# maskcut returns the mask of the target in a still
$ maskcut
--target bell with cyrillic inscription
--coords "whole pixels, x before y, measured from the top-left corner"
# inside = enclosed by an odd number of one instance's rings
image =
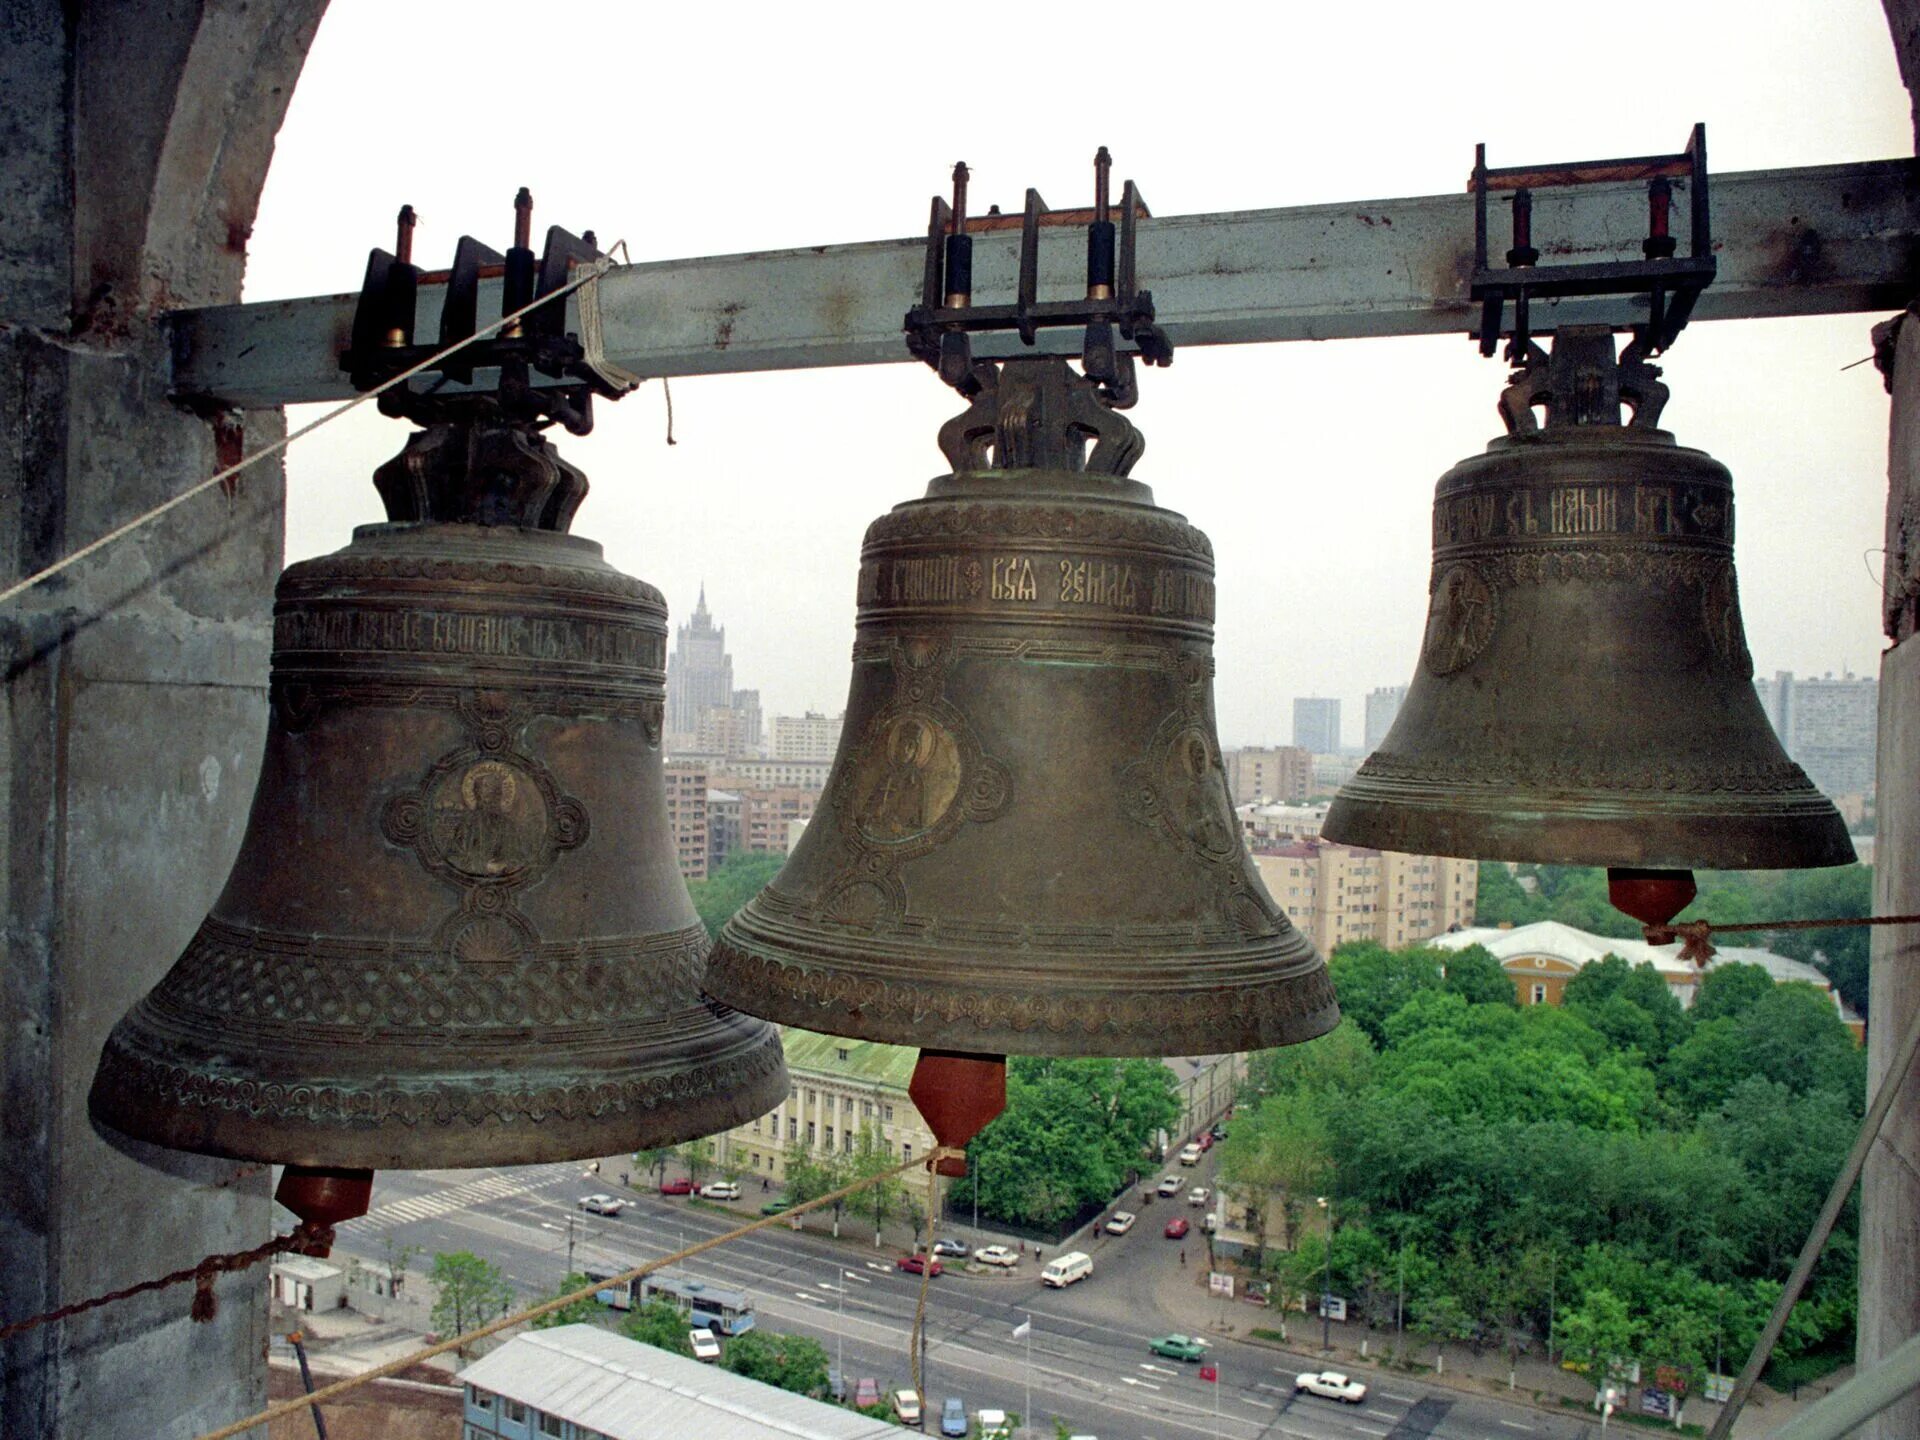
[[[1655,427],[1668,390],[1633,346],[1616,360],[1611,330],[1562,327],[1550,360],[1536,349],[1501,400],[1510,433],[1452,469],[1436,487],[1431,600],[1418,670],[1390,732],[1333,803],[1322,832],[1329,839],[1393,851],[1662,871],[1692,868],[1797,868],[1851,863],[1855,855],[1837,811],[1784,752],[1756,696],[1734,579],[1732,480],[1723,465]]]
[[[1325,964],[1271,899],[1243,845],[1221,760],[1212,704],[1213,561],[1208,539],[1126,475],[1142,449],[1138,432],[1061,359],[1032,359],[979,368],[979,398],[940,437],[954,471],[870,526],[862,549],[853,676],[838,758],[819,806],[778,877],[724,928],[709,965],[711,993],[749,1013],[820,1031],[970,1054],[1160,1055],[1235,1052],[1313,1038],[1339,1019]]]
[[[334,1172],[374,1169],[488,1166],[604,1156],[706,1135],[765,1113],[787,1092],[779,1039],[770,1026],[711,1002],[701,988],[709,940],[683,885],[668,824],[661,753],[667,611],[659,591],[610,567],[597,544],[565,533],[586,481],[528,426],[442,423],[419,433],[376,476],[392,522],[361,527],[345,550],[289,567],[278,583],[266,754],[245,839],[223,893],[177,963],[111,1034],[90,1096],[93,1115],[118,1131],[164,1146]]]

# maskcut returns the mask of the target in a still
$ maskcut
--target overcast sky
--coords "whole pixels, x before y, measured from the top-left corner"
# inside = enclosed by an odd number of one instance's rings
[[[438,267],[464,232],[505,248],[515,187],[532,187],[536,222],[623,239],[640,261],[915,234],[956,158],[973,166],[972,209],[1017,208],[1029,184],[1058,208],[1086,202],[1092,152],[1103,142],[1161,215],[1457,192],[1482,140],[1494,165],[1672,151],[1704,120],[1716,171],[1886,158],[1912,153],[1909,107],[1877,0],[1690,0],[1602,20],[1588,7],[1536,6],[1521,25],[1487,7],[1422,4],[1026,7],[506,5],[333,0],[292,102],[250,247],[249,300],[354,290],[371,246],[388,246],[401,202],[420,210],[415,261]],[[1145,372],[1135,419],[1149,445],[1135,476],[1212,535],[1218,564],[1217,700],[1225,743],[1288,743],[1293,696],[1340,696],[1348,743],[1359,743],[1364,693],[1411,679],[1424,618],[1432,483],[1499,431],[1494,405],[1505,371],[1460,337],[1183,349],[1171,370]],[[900,365],[675,381],[676,446],[668,449],[660,384],[600,409],[592,437],[556,439],[594,484],[573,528],[666,593],[678,624],[702,584],[727,633],[738,686],[760,688],[768,715],[844,705],[858,547],[865,524],[943,469],[934,435],[959,402],[921,365]],[[1877,673],[1887,400],[1867,356],[1872,316],[1694,325],[1666,359],[1667,427],[1732,468],[1740,510],[1737,559],[1749,642],[1759,671]],[[366,409],[297,445],[289,460],[288,559],[335,549],[380,512],[369,472],[402,444],[405,428]]]

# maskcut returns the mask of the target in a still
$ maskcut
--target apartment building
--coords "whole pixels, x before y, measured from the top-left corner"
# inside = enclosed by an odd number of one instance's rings
[[[816,712],[808,712],[802,716],[775,716],[772,723],[771,757],[776,761],[811,761],[830,762],[837,752],[844,715],[827,716]]]
[[[1273,802],[1300,803],[1307,799],[1311,782],[1314,756],[1311,751],[1297,746],[1279,747],[1247,747],[1226,751],[1222,757],[1231,796],[1236,805]]]
[[[1393,949],[1419,943],[1451,929],[1473,925],[1477,895],[1477,861],[1385,852],[1312,839],[1270,842],[1255,851],[1255,860],[1270,895],[1323,955],[1348,941],[1369,940]]]
[[[705,879],[709,873],[710,849],[708,806],[710,770],[707,762],[698,760],[671,760],[664,765],[668,819],[681,875],[687,881]]]

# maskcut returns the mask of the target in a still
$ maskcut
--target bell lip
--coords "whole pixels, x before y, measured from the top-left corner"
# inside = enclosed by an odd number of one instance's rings
[[[1731,808],[1724,796],[1645,797],[1603,793],[1451,792],[1429,798],[1349,782],[1331,804],[1320,834],[1325,841],[1399,853],[1440,855],[1452,858],[1632,868],[1758,870],[1825,868],[1859,862],[1839,811],[1823,796],[1755,796],[1742,811]]]
[[[530,1102],[526,1114],[507,1121],[494,1111],[478,1121],[450,1111],[410,1124],[399,1118],[355,1123],[290,1115],[254,1115],[232,1093],[251,1082],[231,1066],[216,1076],[207,1065],[193,1067],[209,1092],[217,1087],[232,1103],[190,1103],[175,1096],[141,1101],[140,1078],[151,1064],[132,1052],[140,1006],[121,1021],[106,1044],[89,1093],[88,1110],[97,1127],[139,1142],[192,1153],[258,1162],[381,1170],[491,1167],[596,1158],[705,1137],[764,1115],[786,1097],[790,1084],[778,1032],[772,1025],[711,1001],[694,1012],[711,1016],[704,1058],[696,1065],[667,1066],[634,1078],[669,1082],[657,1103],[623,1107],[604,1092],[620,1078],[588,1075],[569,1092],[531,1085],[518,1092]],[[702,1093],[679,1093],[678,1079],[692,1075],[696,1084],[712,1075],[714,1087]],[[426,1100],[441,1092],[456,1100],[464,1088],[449,1084],[413,1092]],[[602,1112],[574,1119],[564,1112],[567,1106],[603,1106]],[[190,1066],[171,1066],[185,1081]]]
[[[709,957],[706,987],[725,1004],[779,1024],[870,1041],[970,1053],[1113,1057],[1227,1053],[1300,1043],[1331,1031],[1341,1020],[1326,963],[1298,931],[1286,932],[1295,943],[1278,951],[1251,984],[1240,964],[1224,976],[1219,952],[1163,953],[1139,962],[1140,975],[1089,972],[1084,990],[1075,991],[1054,974],[1024,985],[994,978],[1005,957],[970,956],[955,950],[888,944],[886,967],[865,964],[831,936],[757,933],[745,909],[724,928]],[[1151,1002],[1131,1018],[1114,1018],[1114,1001],[1149,993],[1143,982],[1177,971],[1186,964],[1213,981],[1151,987]],[[897,966],[930,976],[941,970],[968,976],[966,985],[887,978]]]

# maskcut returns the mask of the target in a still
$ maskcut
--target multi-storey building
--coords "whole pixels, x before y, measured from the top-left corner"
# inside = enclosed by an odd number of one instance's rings
[[[1314,804],[1244,804],[1235,808],[1249,850],[1258,850],[1279,843],[1318,839],[1329,810],[1328,803]]]
[[[725,707],[711,707],[701,712],[695,729],[693,749],[701,755],[718,757],[726,762],[753,756],[754,741],[751,737],[757,726],[757,714],[743,707],[729,706]],[[748,695],[754,692],[736,692],[740,695]]]
[[[1764,710],[1791,758],[1805,770],[1815,786],[1828,796],[1873,798],[1877,740],[1878,680],[1849,674],[1800,679],[1783,670],[1767,681],[1755,681]]]
[[[731,760],[717,770],[713,781],[733,790],[756,788],[796,788],[818,792],[823,790],[831,770],[831,762],[823,760]]]
[[[1297,746],[1282,747],[1248,747],[1225,752],[1222,757],[1231,796],[1236,804],[1277,802],[1296,803],[1306,800],[1312,779],[1313,752]]]
[[[668,750],[677,752],[694,746],[701,716],[711,709],[731,709],[733,700],[731,657],[726,652],[724,627],[716,627],[707,608],[703,585],[692,620],[676,629],[676,645],[667,665],[665,726]]]
[[[739,795],[729,791],[711,788],[710,782],[706,800],[708,839],[708,869],[710,874],[719,869],[733,852],[741,848],[742,799]]]
[[[672,760],[664,766],[668,817],[678,863],[683,878],[689,880],[705,879],[709,872],[709,835],[708,816],[709,768],[706,762],[694,760]]]
[[[1365,723],[1364,748],[1369,754],[1378,748],[1390,729],[1408,693],[1408,685],[1380,687],[1370,691],[1365,700]]]
[[[747,852],[785,854],[789,849],[789,828],[792,821],[810,819],[819,798],[819,792],[791,787],[743,788],[737,791],[740,803],[739,848]]]
[[[890,1153],[903,1161],[927,1154],[936,1144],[931,1131],[906,1092],[919,1053],[914,1049],[784,1028],[782,1035],[791,1086],[788,1097],[769,1114],[729,1130],[716,1138],[716,1160],[779,1184],[785,1177],[788,1158],[803,1151],[817,1159],[854,1154],[863,1131],[871,1128]]]
[[[1474,921],[1477,892],[1477,862],[1446,857],[1405,855],[1310,839],[1276,843],[1255,851],[1255,860],[1270,895],[1323,955],[1348,941],[1367,940],[1392,948],[1415,944]]]
[[[1352,778],[1363,761],[1363,757],[1350,754],[1322,754],[1314,755],[1309,786],[1309,797],[1333,796]]]
[[[771,757],[775,760],[830,762],[835,757],[845,715],[828,716],[809,711],[804,716],[775,716],[772,723]]]
[[[1341,742],[1340,701],[1336,698],[1302,698],[1293,700],[1293,744],[1315,754],[1330,754],[1339,752]]]

